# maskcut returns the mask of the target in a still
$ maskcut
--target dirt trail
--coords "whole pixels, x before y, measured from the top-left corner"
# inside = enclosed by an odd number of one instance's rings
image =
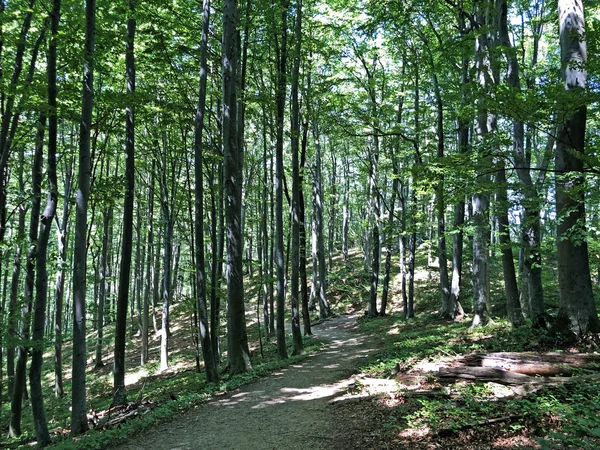
[[[113,450],[191,450],[206,449],[210,450],[335,449],[340,448],[337,438],[344,428],[330,402],[344,394],[353,383],[352,375],[357,367],[376,351],[379,339],[357,333],[355,316],[342,316],[313,327],[313,333],[327,344],[322,351],[300,363],[292,365],[269,376],[209,402],[177,418],[172,422],[161,425],[144,434],[133,438]]]

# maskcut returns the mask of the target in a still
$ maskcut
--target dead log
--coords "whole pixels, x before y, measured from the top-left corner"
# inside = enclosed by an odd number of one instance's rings
[[[570,380],[570,378],[562,377],[534,377],[523,374],[512,372],[497,368],[479,367],[472,367],[467,366],[463,367],[443,367],[439,368],[438,376],[442,378],[457,378],[485,382],[493,382],[505,385],[542,384],[561,384]]]
[[[471,355],[465,358],[465,363],[469,366],[478,366],[486,368],[495,368],[521,374],[546,376],[557,375],[572,375],[575,369],[600,370],[600,355],[584,354],[542,353],[527,352],[517,353],[504,352],[502,353],[492,353]]]

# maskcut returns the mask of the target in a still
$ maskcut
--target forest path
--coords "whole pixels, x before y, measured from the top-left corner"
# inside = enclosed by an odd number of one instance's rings
[[[360,365],[376,352],[379,342],[378,338],[359,333],[357,329],[356,316],[340,316],[313,327],[313,334],[325,343],[324,349],[300,363],[293,364],[262,379],[219,397],[183,414],[171,422],[163,424],[133,438],[114,450],[223,450],[336,449],[341,448],[336,437],[343,433],[344,424],[336,414],[335,407],[330,403],[335,399],[341,397],[354,382],[352,375]]]

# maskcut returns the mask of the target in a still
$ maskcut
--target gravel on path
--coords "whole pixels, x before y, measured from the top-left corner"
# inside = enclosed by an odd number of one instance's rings
[[[323,350],[301,362],[275,372],[269,376],[212,400],[165,423],[132,438],[113,450],[320,450],[341,449],[337,437],[344,426],[331,403],[335,399],[341,397],[354,383],[352,376],[360,365],[376,352],[379,342],[377,338],[357,332],[356,316],[340,316],[313,327],[313,333],[326,344]]]

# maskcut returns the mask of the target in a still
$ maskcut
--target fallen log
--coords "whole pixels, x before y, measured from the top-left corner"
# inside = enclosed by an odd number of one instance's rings
[[[495,353],[477,354],[466,357],[464,361],[469,366],[479,366],[489,368],[497,368],[521,374],[546,376],[555,375],[572,375],[575,369],[583,369],[596,370],[600,371],[600,355],[586,354],[542,353],[527,352],[517,353],[504,352],[500,353]]]
[[[475,367],[465,366],[463,367],[440,367],[438,373],[439,378],[457,378],[487,382],[493,382],[510,386],[528,384],[562,384],[572,379],[565,377],[534,377],[524,374],[507,371],[503,369],[483,367]]]

